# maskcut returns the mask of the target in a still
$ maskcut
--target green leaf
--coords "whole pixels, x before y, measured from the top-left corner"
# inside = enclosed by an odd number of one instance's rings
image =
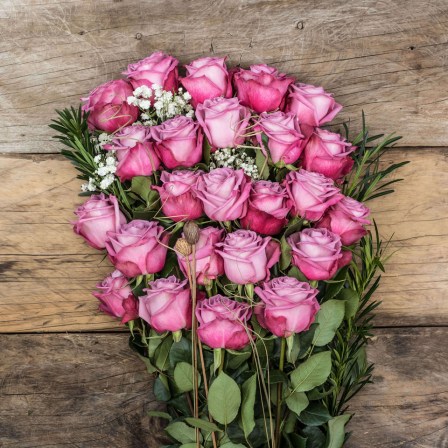
[[[209,412],[216,421],[224,425],[228,425],[230,423],[236,418],[241,402],[241,392],[236,382],[222,371],[217,378],[213,382],[210,388],[208,398],[208,404]]]
[[[204,136],[203,143],[203,159],[207,167],[209,166],[210,160],[211,146],[207,138],[207,137]]]
[[[246,448],[245,445],[240,444],[236,444],[232,442],[228,442],[222,445],[221,444],[221,448]]]
[[[165,376],[164,375],[160,375],[155,379],[153,388],[154,394],[157,400],[159,401],[166,402],[170,400],[171,396],[167,380]]]
[[[269,178],[269,171],[268,162],[266,156],[265,156],[260,148],[256,148],[256,164],[259,174],[260,179],[264,179],[265,180]]]
[[[299,334],[300,349],[298,357],[300,358],[300,359],[304,357],[309,349],[311,347],[315,332],[317,329],[319,325],[317,323],[313,323],[308,330]]]
[[[345,301],[345,315],[346,319],[350,319],[350,318],[355,316],[357,312],[359,305],[359,298],[358,293],[354,290],[350,288],[343,288],[339,293],[336,298],[339,300]]]
[[[308,280],[305,276],[296,266],[292,266],[290,270],[288,272],[288,276],[293,277],[300,281],[304,282],[308,282]]]
[[[285,235],[283,235],[280,241],[281,253],[280,261],[279,265],[281,270],[283,271],[288,268],[288,267],[291,263],[291,248],[287,242],[286,239]]]
[[[321,430],[317,427],[305,427],[302,431],[305,436],[306,436],[307,440],[306,448],[321,448],[325,447],[326,440],[325,436]]]
[[[299,420],[303,423],[308,426],[319,426],[329,421],[332,417],[329,412],[327,408],[320,402],[311,402],[309,406],[300,414]]]
[[[197,448],[198,446],[195,441],[192,443],[183,444],[179,447],[182,448]],[[199,445],[199,448],[203,448],[203,444]]]
[[[325,292],[325,300],[329,300],[334,298],[344,286],[346,280],[348,268],[344,266],[337,274],[333,279],[325,282],[327,284]]]
[[[287,347],[286,354],[286,358],[288,362],[294,364],[296,361],[298,357],[300,350],[300,341],[299,334],[295,333],[297,334],[293,334],[287,338],[286,337]]]
[[[241,417],[241,423],[246,439],[255,427],[254,410],[256,396],[257,382],[257,375],[256,373],[245,381],[242,386],[242,394]]]
[[[166,371],[169,367],[169,354],[171,346],[173,342],[171,334],[166,337],[158,348],[156,352],[156,359],[155,364],[157,368],[161,371]]]
[[[207,420],[205,420],[197,418],[192,418],[188,417],[190,418],[185,418],[185,420],[189,425],[200,429],[210,433],[213,432],[222,432],[222,430],[215,424]]]
[[[188,392],[194,390],[193,368],[191,364],[184,362],[179,362],[174,369],[174,381],[180,392]],[[200,383],[201,378],[198,373],[198,386]]]
[[[350,414],[346,414],[335,417],[328,422],[328,432],[327,443],[326,448],[340,448],[343,446],[345,438],[345,427],[346,423],[350,420],[351,416]]]
[[[169,414],[165,412],[159,411],[151,410],[147,412],[148,417],[149,416],[152,417],[161,418],[170,421],[172,420],[172,416]]]
[[[329,300],[321,305],[320,309],[316,316],[315,322],[319,324],[314,335],[313,344],[317,346],[323,346],[331,342],[333,339],[337,330],[341,324],[345,314],[345,302],[337,300]]]
[[[309,403],[308,399],[305,393],[303,392],[292,392],[286,399],[286,404],[289,409],[299,416],[301,415],[302,411],[304,411],[307,407]]]
[[[331,370],[331,351],[324,351],[316,354],[307,359],[307,360],[298,366],[291,374],[291,381],[295,392],[306,392],[324,383],[327,379]]]
[[[182,443],[190,443],[196,441],[196,430],[183,422],[174,422],[169,425],[165,428],[166,432],[173,438],[178,441]],[[202,440],[201,434],[200,439]]]
[[[181,362],[185,362],[192,363],[192,353],[191,342],[187,338],[183,337],[180,341],[172,344],[169,355],[169,359],[171,367],[175,367],[177,363]]]

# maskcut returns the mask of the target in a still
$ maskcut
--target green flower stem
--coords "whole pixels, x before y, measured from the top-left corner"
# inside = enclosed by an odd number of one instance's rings
[[[282,407],[281,405],[282,401],[283,385],[280,381],[277,386],[277,407],[276,424],[275,437],[275,441],[277,448],[281,448],[281,439],[280,428],[282,412]],[[279,369],[282,373],[284,369],[285,356],[286,348],[286,338],[281,338],[281,348],[279,364]]]

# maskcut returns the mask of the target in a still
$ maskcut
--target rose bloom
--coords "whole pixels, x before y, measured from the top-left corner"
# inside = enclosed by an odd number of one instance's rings
[[[225,62],[226,58],[212,57],[205,57],[196,60],[185,66],[188,75],[180,81],[192,97],[191,103],[195,109],[198,104],[202,104],[205,100],[222,96],[228,98],[232,96],[232,88],[229,74]]]
[[[343,196],[332,180],[320,174],[301,169],[298,171],[293,171],[289,172],[285,179],[285,186],[288,194],[293,203],[292,210],[292,215],[296,216],[300,216],[310,221],[315,221],[319,220],[328,208],[341,200]]]
[[[342,108],[341,104],[336,103],[331,94],[325,92],[323,88],[301,83],[290,85],[289,93],[287,100],[286,110],[295,113],[300,123],[312,126],[319,126],[332,120],[339,112]]]
[[[161,186],[152,186],[153,189],[158,191],[162,206],[162,210],[165,215],[174,221],[195,220],[203,215],[203,208],[202,203],[198,198],[196,194],[196,186],[198,179],[203,173],[202,171],[177,170],[172,172],[164,171],[160,175]]]
[[[196,117],[203,129],[211,146],[215,148],[219,148],[234,147],[243,143],[245,139],[245,135],[250,117],[250,111],[245,107],[240,104],[237,98],[228,98],[219,97],[205,100],[203,104],[198,105],[196,111]]]
[[[291,248],[292,254],[292,263],[310,280],[327,280],[332,278],[340,268],[350,263],[352,256],[350,251],[342,251],[342,245],[340,237],[336,234],[324,228],[307,228],[290,236],[287,241]]]
[[[266,235],[277,235],[287,223],[286,217],[290,210],[291,202],[288,197],[286,189],[277,182],[273,182],[262,180],[252,183],[248,204],[247,213],[240,221],[242,227]]]
[[[215,279],[219,276],[224,274],[224,264],[223,260],[216,250],[216,244],[222,242],[224,234],[224,230],[213,227],[204,227],[206,228],[200,229],[198,242],[196,244],[196,251],[195,255],[196,265],[196,271],[197,283],[201,285],[209,284],[211,280]],[[183,273],[187,276],[188,271],[187,266],[187,258],[179,253],[177,254],[179,265]],[[192,255],[189,255],[190,265],[193,266],[193,259]]]
[[[127,76],[132,85],[133,89],[145,85],[151,88],[153,84],[162,86],[163,90],[168,91],[177,90],[178,82],[178,60],[160,51],[153,53],[149,56],[135,63],[128,65],[127,71],[122,73]]]
[[[335,180],[339,179],[349,173],[353,166],[354,162],[350,155],[356,148],[344,139],[339,134],[320,129],[316,129],[308,141],[305,147],[304,154],[303,167],[309,171],[317,172]]]
[[[191,118],[184,116],[178,116],[168,120],[159,125],[151,127],[151,135],[155,142],[155,148],[164,166],[169,169],[180,167],[178,166],[191,167],[202,160],[202,149],[203,135],[198,123],[194,122]]]
[[[294,78],[285,75],[273,67],[268,66],[264,64],[250,66],[250,70],[246,70],[241,68],[235,73],[233,79],[237,94],[242,104],[249,107],[257,113],[272,111],[283,107],[285,96],[289,85],[294,82]]]
[[[224,260],[224,268],[226,276],[234,283],[239,284],[243,284],[256,283],[262,280],[269,279],[270,275],[269,269],[280,259],[280,249],[279,244],[268,237],[263,238],[253,231],[247,230],[238,230],[227,235],[224,242],[217,244],[218,252]]]
[[[153,144],[150,140],[151,137],[150,128],[140,125],[126,127],[115,134],[111,144],[105,145],[103,149],[110,150],[116,150],[116,156],[118,160],[118,164],[116,170],[116,174],[120,179],[121,182],[131,179],[136,176],[146,176],[151,174],[160,167],[160,161],[154,149]]]
[[[249,197],[251,186],[250,178],[245,174],[243,170],[234,170],[230,168],[217,168],[205,174],[198,179],[197,188],[197,196],[203,203],[205,214],[211,219],[215,221],[229,221],[237,219],[245,215],[247,208],[247,200]]]
[[[99,86],[89,93],[89,97],[80,99],[86,103],[81,107],[83,111],[89,112],[88,125],[90,129],[102,130],[109,133],[115,132],[119,129],[130,125],[136,121],[140,110],[136,106],[127,104],[127,98],[133,94],[133,90],[130,84],[124,80],[113,80]]]
[[[156,273],[162,270],[165,264],[169,234],[165,232],[163,228],[154,221],[134,220],[126,224],[122,225],[118,231],[108,232],[108,238],[106,245],[110,260],[115,267],[128,277],[135,277],[139,275]]]
[[[262,302],[255,307],[255,313],[258,321],[262,327],[270,331],[276,336],[286,338],[295,333],[299,333],[308,330],[315,319],[315,316],[320,307],[316,297],[318,293],[317,289],[313,288],[306,282],[301,282],[294,278],[285,276],[279,277],[264,283],[262,287],[255,287],[255,292],[260,298]]]
[[[92,293],[100,302],[99,309],[104,312],[114,317],[122,318],[121,323],[125,323],[138,317],[137,310],[137,301],[133,294],[126,277],[119,271],[115,270],[100,283],[95,286],[101,291]]]
[[[191,295],[190,290],[187,285],[187,280],[182,281],[173,276],[167,278],[163,278],[149,282],[149,288],[143,290],[147,295],[140,296],[138,314],[145,321],[155,330],[159,333],[169,331],[173,332],[191,328],[191,317],[192,313],[191,306]]]
[[[317,223],[317,227],[326,228],[339,235],[343,245],[349,246],[359,241],[367,232],[363,226],[372,224],[367,218],[371,211],[363,204],[350,197],[345,197],[327,211],[322,220]]]
[[[126,218],[120,210],[116,197],[112,195],[107,197],[102,193],[98,195],[92,195],[85,203],[78,207],[74,213],[78,216],[78,220],[73,222],[74,226],[73,228],[76,234],[81,235],[89,245],[96,249],[102,250],[106,247],[105,243],[107,238],[107,232],[112,231],[118,231],[121,225],[126,224]]]
[[[266,113],[262,113],[255,127],[257,133],[256,137],[260,146],[264,149],[264,143],[262,139],[262,132],[268,137],[268,148],[271,158],[274,163],[282,162],[285,164],[291,164],[297,161],[301,154],[305,143],[306,143],[305,137],[301,132],[299,125],[294,114],[279,111],[271,114]]]
[[[196,309],[196,316],[199,324],[198,331],[199,339],[205,344],[212,348],[221,348],[235,350],[240,350],[250,343],[249,335],[248,322],[252,313],[250,306],[247,304],[237,302],[221,295],[216,295],[212,297],[198,302]]]

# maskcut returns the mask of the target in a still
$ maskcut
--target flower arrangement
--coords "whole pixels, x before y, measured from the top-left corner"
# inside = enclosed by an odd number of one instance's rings
[[[106,253],[115,270],[96,287],[100,310],[121,320],[130,330],[130,344],[154,378],[154,395],[165,406],[150,415],[167,420],[167,447],[340,448],[348,437],[344,427],[351,417],[346,403],[370,380],[373,366],[367,362],[364,349],[371,334],[372,311],[380,304],[371,298],[380,281],[377,270],[384,270],[384,245],[364,203],[390,193],[394,180],[383,180],[406,162],[382,168],[380,157],[399,137],[368,134],[364,120],[361,132],[350,140],[348,125],[329,125],[342,107],[323,88],[304,84],[264,64],[228,69],[225,58],[205,57],[186,64],[183,77],[178,76],[178,60],[159,51],[128,67],[125,79],[110,81],[93,90],[78,109],[65,109],[51,125],[66,148],[61,153],[73,162],[85,183],[80,194],[90,198],[75,211],[74,230],[91,246]],[[343,128],[344,137],[334,129]]]

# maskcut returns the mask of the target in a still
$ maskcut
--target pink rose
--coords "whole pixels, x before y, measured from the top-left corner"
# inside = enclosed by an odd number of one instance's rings
[[[216,295],[208,299],[198,302],[196,309],[196,316],[199,324],[198,331],[199,339],[205,344],[212,348],[222,348],[234,350],[238,350],[243,348],[250,343],[248,323],[252,313],[251,309],[249,305],[237,302],[221,295]]]
[[[197,198],[196,191],[197,180],[204,173],[201,171],[178,170],[171,173],[164,171],[161,174],[160,178],[162,185],[151,187],[159,192],[163,213],[175,222],[197,219],[203,215],[203,209],[202,202]]]
[[[211,146],[215,148],[219,148],[234,147],[243,143],[245,139],[245,135],[251,114],[248,109],[240,104],[237,98],[228,98],[218,97],[211,99],[205,100],[203,104],[198,105],[196,111],[196,117],[203,129]]]
[[[269,282],[265,282],[262,287],[255,287],[255,292],[260,298],[262,302],[255,307],[255,313],[258,321],[262,327],[272,332],[275,336],[286,338],[295,333],[299,333],[308,330],[315,319],[315,316],[320,307],[316,297],[319,290],[312,288],[307,282],[301,282],[294,278],[285,276],[276,278]]]
[[[172,91],[177,90],[178,82],[178,60],[160,51],[153,53],[149,56],[135,63],[128,65],[127,71],[123,72],[129,79],[134,89],[143,85],[145,85],[151,88],[153,84],[159,85],[166,91]]]
[[[316,229],[308,228],[293,234],[287,239],[292,251],[292,263],[310,280],[327,280],[332,278],[340,268],[350,263],[352,256],[350,251],[342,252],[342,245],[340,237],[336,234],[326,229],[320,228]]]
[[[115,134],[111,144],[105,145],[104,148],[108,150],[116,150],[116,156],[118,160],[118,164],[116,170],[116,174],[120,179],[121,182],[131,179],[136,176],[147,176],[151,174],[160,167],[160,161],[154,150],[153,144],[150,140],[151,136],[150,132],[150,128],[140,125],[126,127]]]
[[[274,163],[282,162],[285,164],[291,164],[297,161],[301,154],[306,141],[304,136],[301,132],[298,122],[293,114],[279,111],[271,114],[266,113],[262,113],[255,127],[257,133],[256,137],[261,147],[264,148],[264,143],[262,139],[262,132],[268,137],[268,148],[271,158]]]
[[[109,238],[106,242],[106,248],[108,252],[110,260],[115,267],[128,277],[135,277],[139,275],[156,273],[162,270],[165,264],[169,234],[165,232],[163,228],[154,221],[134,220],[126,224],[122,225],[118,231],[112,231],[107,233]]]
[[[203,202],[205,214],[211,219],[217,221],[229,221],[237,219],[245,215],[247,208],[247,200],[249,196],[251,187],[250,178],[245,174],[243,170],[234,170],[230,168],[217,168],[205,174],[198,179],[197,188],[197,196]]]
[[[94,292],[93,296],[97,298],[100,302],[99,309],[107,314],[116,317],[122,318],[121,323],[125,323],[138,317],[137,310],[137,301],[133,294],[126,277],[125,278],[120,271],[116,270],[95,286],[101,292]]]
[[[188,75],[180,80],[183,85],[190,94],[192,98],[191,103],[194,108],[208,99],[215,98],[221,96],[228,98],[232,96],[232,88],[230,79],[225,62],[226,58],[212,57],[205,57],[196,60],[185,66]]]
[[[317,128],[308,141],[304,151],[303,167],[309,171],[317,172],[335,180],[339,179],[347,174],[351,171],[354,161],[349,155],[357,148],[344,139],[338,134]]]
[[[295,113],[300,123],[312,126],[319,126],[332,120],[339,112],[342,108],[341,104],[336,103],[331,94],[326,93],[322,87],[317,87],[300,83],[291,85],[287,101],[286,110]]]
[[[342,199],[343,196],[332,180],[320,174],[301,169],[298,171],[293,171],[289,172],[285,179],[285,185],[288,194],[293,203],[292,212],[292,216],[299,216],[310,221],[315,221],[319,220],[327,209]]]
[[[223,260],[216,250],[216,244],[222,241],[223,239],[224,230],[211,227],[207,227],[200,230],[200,234],[198,242],[196,244],[196,252],[195,256],[196,262],[196,271],[197,283],[201,285],[207,284],[210,280],[214,280],[219,276],[224,274],[224,269]],[[187,259],[178,253],[177,256],[180,267],[183,273],[187,276]],[[193,258],[191,254],[189,258],[191,266],[193,262]]]
[[[341,237],[342,244],[348,246],[358,242],[367,232],[364,227],[366,225],[372,224],[367,218],[370,212],[370,210],[363,204],[349,197],[345,197],[327,211],[322,220],[318,222],[317,227],[326,228],[337,234]]]
[[[190,118],[185,116],[178,116],[164,122],[160,125],[151,127],[151,134],[155,142],[155,148],[164,166],[169,169],[180,167],[178,166],[191,167],[202,160],[202,151],[203,135],[199,125]]]
[[[243,284],[256,283],[262,280],[269,279],[270,275],[269,269],[280,259],[280,248],[278,243],[271,240],[271,237],[262,238],[253,231],[247,230],[238,230],[228,234],[223,243],[217,244],[218,252],[224,260],[224,269],[228,279],[237,284]]]
[[[294,78],[288,77],[273,67],[268,66],[264,64],[250,66],[250,70],[239,69],[234,75],[233,81],[237,92],[237,96],[240,100],[242,104],[249,107],[257,113],[272,111],[283,107],[285,96],[289,85],[294,82]]]
[[[133,94],[133,90],[130,84],[124,80],[113,80],[99,86],[89,93],[89,97],[80,99],[86,103],[81,107],[83,111],[89,112],[88,123],[90,129],[96,129],[111,133],[116,131],[135,122],[138,119],[139,109],[135,106],[127,104],[127,98]]]
[[[167,278],[163,278],[149,282],[149,288],[145,289],[146,295],[140,296],[139,301],[139,316],[151,326],[155,330],[160,333],[168,331],[174,332],[179,330],[191,328],[191,319],[192,315],[190,290],[187,285],[187,280],[178,280],[174,275]]]
[[[107,232],[112,231],[118,231],[121,225],[126,223],[126,218],[120,210],[116,197],[112,195],[108,197],[102,193],[98,195],[92,195],[85,203],[78,207],[74,213],[78,216],[78,220],[74,222],[74,231],[85,239],[88,244],[96,249],[104,249],[106,246]]]
[[[266,235],[277,235],[287,223],[286,217],[290,210],[291,204],[286,191],[279,183],[261,180],[252,183],[248,204],[247,213],[240,221],[242,227]]]

